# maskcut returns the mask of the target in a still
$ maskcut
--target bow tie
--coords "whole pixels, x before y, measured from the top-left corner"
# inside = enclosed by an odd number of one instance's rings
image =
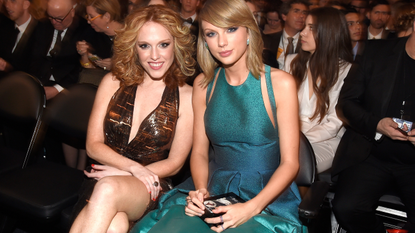
[[[185,20],[183,21],[188,23],[191,24],[193,23],[193,21],[191,17],[190,17],[186,19],[182,19]]]

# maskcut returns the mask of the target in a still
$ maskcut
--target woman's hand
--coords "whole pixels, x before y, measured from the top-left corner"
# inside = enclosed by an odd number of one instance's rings
[[[92,178],[98,180],[105,177],[110,176],[131,176],[131,173],[109,166],[105,165],[101,165],[91,164],[92,168],[90,172],[84,171],[84,173],[87,177]]]
[[[204,187],[203,189],[199,189],[195,191],[191,191],[189,192],[189,196],[186,198],[187,204],[185,208],[185,214],[189,216],[200,216],[204,214],[205,207],[203,203],[204,199],[208,197],[209,197],[209,193]]]
[[[88,52],[90,48],[90,45],[84,40],[80,41],[79,40],[76,44],[76,48],[78,53],[82,56],[88,55]]]
[[[96,65],[104,69],[105,70],[111,70],[112,65],[112,61],[111,58],[105,58],[107,59],[98,60],[94,62]]]
[[[214,218],[206,218],[205,221],[210,224],[214,224],[216,226],[212,226],[211,229],[216,232],[221,232],[228,228],[234,228],[244,223],[254,216],[260,213],[254,204],[250,202],[244,203],[238,203],[233,205],[225,206],[221,206],[214,209],[213,212],[216,214],[224,214]]]
[[[143,182],[147,189],[150,194],[150,197],[154,202],[158,196],[161,189],[159,177],[151,171],[145,167],[140,165],[133,168],[132,175],[137,178],[141,181]]]

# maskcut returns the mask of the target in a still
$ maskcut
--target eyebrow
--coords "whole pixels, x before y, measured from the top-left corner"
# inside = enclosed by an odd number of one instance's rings
[[[168,39],[164,39],[158,42],[158,43],[171,42],[172,41],[169,37]],[[146,41],[137,41],[137,43],[149,43]]]

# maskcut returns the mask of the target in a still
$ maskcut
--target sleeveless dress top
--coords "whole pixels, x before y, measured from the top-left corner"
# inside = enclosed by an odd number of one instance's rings
[[[113,96],[110,101],[104,123],[105,140],[105,144],[112,148],[116,152],[145,166],[154,162],[168,158],[169,151],[173,138],[178,117],[179,103],[179,93],[178,88],[172,90],[167,87],[164,90],[161,101],[157,107],[145,118],[141,124],[135,137],[129,142],[133,117],[134,104],[136,96],[137,85],[125,87],[120,87]]]
[[[211,144],[208,189],[210,196],[233,192],[245,200],[250,200],[260,192],[268,182],[280,163],[278,128],[273,126],[265,107],[261,90],[261,81],[250,74],[244,83],[238,86],[232,86],[227,83],[224,70],[221,69],[214,88],[214,80],[208,85],[206,98],[207,106],[204,117],[206,132]],[[212,232],[206,223],[197,217],[190,217],[184,214],[184,207],[188,190],[195,189],[185,182],[177,188],[170,191],[161,198],[159,209],[151,212],[133,228],[133,232],[165,232],[169,228],[168,232]],[[292,183],[285,191],[260,214],[255,216],[242,225],[235,228],[226,229],[226,232],[301,232],[306,231],[301,225],[298,214],[298,206],[301,200],[296,184]],[[265,67],[265,76],[268,94],[272,109],[274,122],[277,122],[276,115],[276,106],[270,76],[270,66]],[[195,227],[199,230],[192,231]]]

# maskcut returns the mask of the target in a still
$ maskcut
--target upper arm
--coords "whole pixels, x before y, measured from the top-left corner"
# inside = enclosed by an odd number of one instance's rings
[[[299,124],[298,101],[296,84],[294,78],[289,74],[283,71],[273,70],[271,74],[277,110],[277,122],[279,134],[281,157],[281,162],[290,161],[298,163],[299,139],[299,133],[300,131]]]

